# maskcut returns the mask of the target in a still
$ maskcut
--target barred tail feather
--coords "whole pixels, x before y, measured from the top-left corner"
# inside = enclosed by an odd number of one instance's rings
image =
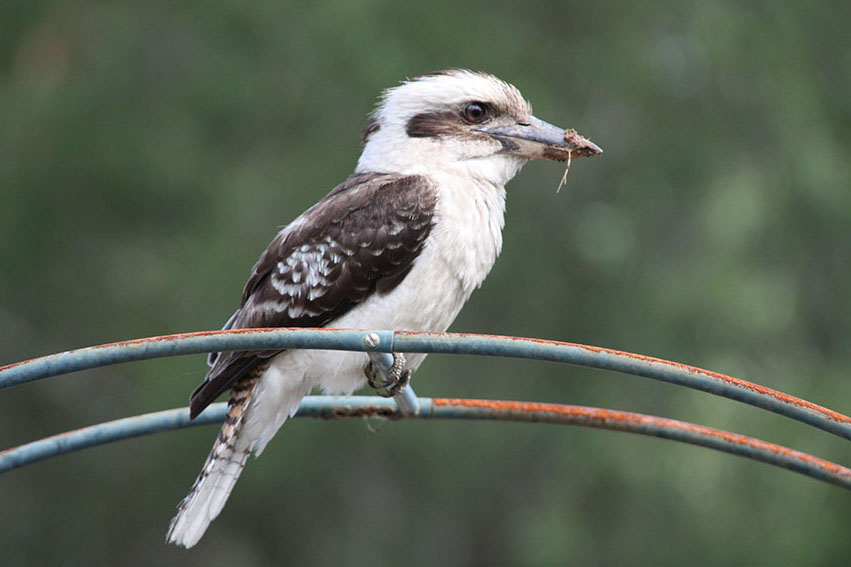
[[[255,369],[235,384],[231,392],[228,410],[223,426],[203,467],[189,493],[178,506],[178,512],[171,522],[167,536],[167,541],[188,548],[194,546],[201,538],[209,525],[220,513],[239,477],[252,448],[252,442],[239,438],[245,412],[253,392],[266,365]]]

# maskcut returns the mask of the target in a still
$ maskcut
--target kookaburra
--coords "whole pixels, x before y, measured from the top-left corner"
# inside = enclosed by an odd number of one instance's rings
[[[243,292],[241,304],[223,328],[310,327],[446,331],[472,292],[485,280],[501,249],[507,184],[529,159],[563,160],[602,153],[600,148],[584,138],[533,117],[530,105],[515,87],[489,74],[453,69],[413,78],[385,91],[362,134],[364,148],[353,174],[279,232],[255,265]],[[226,352],[210,354],[208,375],[190,397],[190,415],[194,418],[219,395],[230,388],[228,415],[202,470],[170,526],[167,541],[188,547],[197,543],[213,519],[220,513],[250,453],[260,454],[283,423],[296,412],[303,397],[316,387],[330,394],[349,394],[367,383],[368,356],[361,352],[291,350],[266,352]],[[413,354],[406,357],[406,376],[422,364],[425,354]]]

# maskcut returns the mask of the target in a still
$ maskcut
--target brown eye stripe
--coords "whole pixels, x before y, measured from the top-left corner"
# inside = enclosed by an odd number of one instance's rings
[[[406,132],[409,137],[419,138],[424,137],[433,137],[452,134],[458,132],[462,125],[455,111],[443,111],[441,112],[420,113],[410,118],[406,126]]]

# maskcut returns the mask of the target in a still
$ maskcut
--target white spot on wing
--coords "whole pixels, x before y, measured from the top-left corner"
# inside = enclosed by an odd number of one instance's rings
[[[330,276],[334,270],[334,265],[342,261],[343,257],[333,251],[332,245],[326,236],[326,242],[315,244],[305,244],[300,246],[286,258],[280,261],[277,266],[277,273],[271,274],[270,283],[279,294],[295,298],[305,298],[312,300],[324,295],[332,284]],[[290,307],[288,311],[292,317],[297,309],[301,313],[300,308]]]

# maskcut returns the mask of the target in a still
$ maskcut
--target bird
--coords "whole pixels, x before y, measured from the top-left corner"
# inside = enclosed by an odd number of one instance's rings
[[[507,184],[530,158],[563,161],[603,153],[597,145],[570,130],[562,129],[533,116],[531,106],[516,87],[492,75],[454,67],[406,79],[382,93],[361,134],[363,148],[353,174],[278,232],[255,264],[243,292],[240,306],[225,324],[224,329],[272,327],[314,327],[446,331],[475,289],[481,286],[501,251]],[[296,412],[303,397],[316,388],[333,395],[349,394],[365,385],[374,374],[366,353],[294,349],[281,351],[227,351],[208,355],[209,373],[189,397],[192,420],[220,395],[230,390],[227,415],[205,464],[170,525],[166,541],[188,548],[194,546],[223,508],[251,452],[259,456],[283,423]],[[423,361],[424,353],[403,356],[404,366],[389,389],[396,393]]]

